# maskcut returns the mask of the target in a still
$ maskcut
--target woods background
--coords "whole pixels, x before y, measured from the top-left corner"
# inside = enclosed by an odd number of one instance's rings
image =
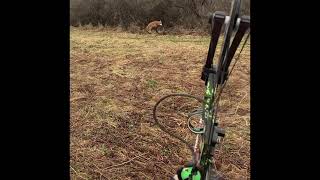
[[[215,11],[224,11],[229,14],[231,0],[70,0],[70,22],[71,26],[85,26],[118,27],[124,30],[139,31],[143,30],[150,21],[157,20],[162,20],[164,29],[171,29],[172,31],[180,29],[191,29],[199,31],[206,31],[208,27],[208,16]],[[250,0],[242,0],[241,10],[241,14],[250,15]]]

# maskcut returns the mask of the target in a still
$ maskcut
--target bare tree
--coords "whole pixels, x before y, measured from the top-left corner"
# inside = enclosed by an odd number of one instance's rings
[[[178,25],[190,28],[204,28],[207,22],[208,15],[217,10],[229,12],[231,0],[71,0],[70,5],[71,5],[70,12],[70,21],[71,25],[86,24],[90,23],[94,26],[101,24],[107,26],[120,26],[126,29],[132,24],[139,26],[142,28],[153,20],[162,20],[165,27],[170,27]],[[250,12],[250,0],[242,0],[242,13],[249,14]]]

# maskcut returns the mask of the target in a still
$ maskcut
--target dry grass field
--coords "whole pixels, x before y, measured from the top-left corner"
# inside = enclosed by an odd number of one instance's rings
[[[204,92],[204,84],[200,77],[202,68],[209,44],[209,36],[136,34],[112,30],[71,28],[70,37],[71,46],[70,51],[71,110],[70,145],[70,173],[71,179],[167,179],[174,174],[179,166],[191,159],[191,155],[186,146],[163,132],[156,126],[152,126],[152,109],[155,103],[163,96],[173,93],[186,93],[202,97]],[[219,116],[219,123],[226,131],[226,136],[221,144],[217,147],[216,160],[216,165],[220,173],[227,179],[235,180],[250,179],[250,46],[248,42],[221,96]],[[166,123],[176,124],[175,130],[184,137],[191,139],[185,127],[185,119],[175,119],[171,122],[168,116]],[[174,106],[181,107],[189,102],[179,99]]]

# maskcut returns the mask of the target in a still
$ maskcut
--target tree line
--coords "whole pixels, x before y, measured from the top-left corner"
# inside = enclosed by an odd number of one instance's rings
[[[138,27],[142,30],[150,21],[157,20],[162,20],[164,27],[169,28],[176,26],[189,29],[203,28],[207,26],[208,16],[215,11],[225,11],[227,14],[230,10],[231,0],[70,0],[70,24],[73,26],[85,25],[90,24],[93,26],[108,26],[113,27],[117,26],[126,29],[130,28],[132,26]],[[241,13],[248,15],[250,14],[250,0],[242,0],[241,9]]]

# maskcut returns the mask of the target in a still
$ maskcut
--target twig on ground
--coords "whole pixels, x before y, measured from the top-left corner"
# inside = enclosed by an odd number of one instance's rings
[[[245,98],[248,94],[247,91],[246,93],[243,97],[239,102],[236,108],[234,115],[236,115],[237,112],[240,106],[240,105]]]
[[[83,177],[80,175],[79,174],[72,166],[70,166],[71,170],[73,170],[75,172],[76,176],[77,176],[83,179],[88,180],[88,178]]]
[[[141,154],[129,160],[119,164],[114,165],[104,168],[104,170],[106,169],[110,170],[109,169],[120,166],[124,165],[128,163],[129,163],[135,159],[144,155],[148,153],[144,153],[142,154]]]

